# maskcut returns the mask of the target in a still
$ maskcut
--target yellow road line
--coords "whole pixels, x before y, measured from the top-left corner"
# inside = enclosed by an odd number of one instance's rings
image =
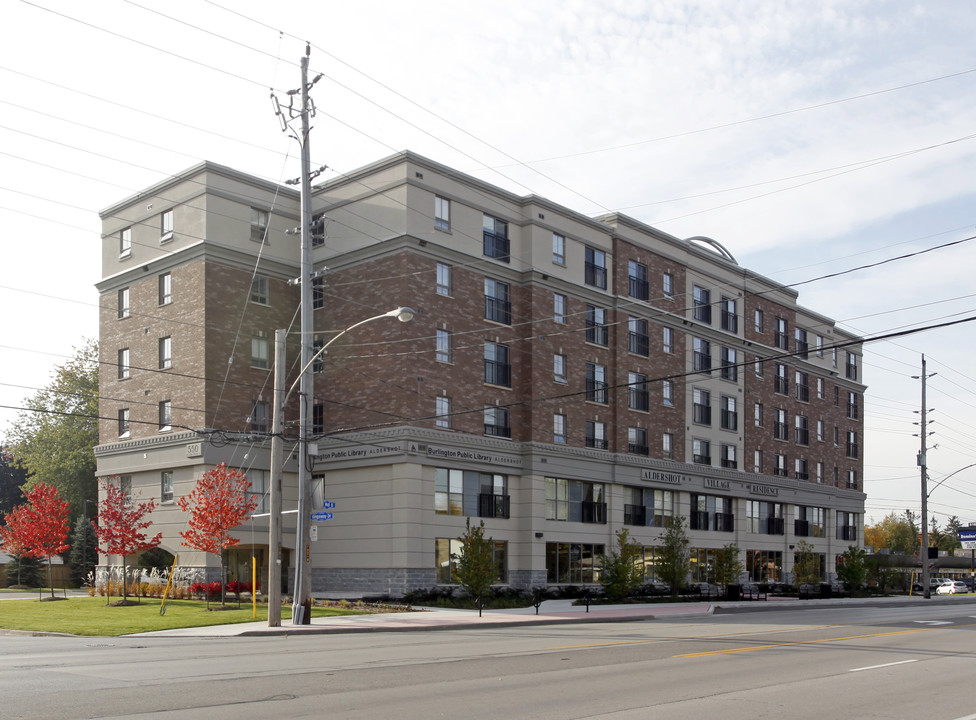
[[[760,650],[840,641],[910,634],[932,630],[937,628],[922,628],[881,633],[847,636],[815,640],[789,642],[745,647],[676,655],[672,657],[687,658],[702,657],[736,653],[751,652]]]
[[[545,649],[550,650],[556,650],[575,649],[649,643],[660,642],[667,642],[679,640],[694,640],[715,638],[734,637],[746,634],[752,635],[785,632],[794,632],[800,630],[806,630],[831,627],[837,627],[837,623],[811,626],[799,626],[791,628],[782,628],[755,632],[740,631],[734,632],[688,636],[664,637],[658,637],[645,639],[613,641],[562,646],[552,646]]]

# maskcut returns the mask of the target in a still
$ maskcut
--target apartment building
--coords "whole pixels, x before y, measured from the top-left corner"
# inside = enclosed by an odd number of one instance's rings
[[[316,364],[310,462],[314,508],[334,502],[333,518],[318,525],[310,554],[314,594],[393,594],[448,582],[466,520],[482,521],[494,543],[500,582],[518,587],[598,582],[601,556],[623,526],[644,546],[646,578],[654,580],[659,537],[673,516],[687,519],[695,581],[710,581],[714,551],[734,542],[752,580],[790,580],[796,544],[810,542],[830,578],[838,553],[861,543],[863,518],[861,341],[797,302],[797,292],[740,266],[728,249],[708,238],[679,239],[618,213],[592,218],[541,198],[514,194],[407,151],[314,187],[315,346],[363,319],[406,305],[417,311],[412,323],[372,322],[347,333]],[[204,163],[103,210],[99,474],[159,503],[152,520],[181,564],[214,576],[220,561],[179,546],[186,519],[175,503],[204,472],[222,461],[247,473],[261,511],[267,507],[274,330],[288,328],[289,386],[297,374],[299,242],[299,198],[293,190],[211,163]],[[229,555],[231,570],[244,575],[252,554],[267,572],[268,518],[258,517],[239,529],[240,547]],[[297,458],[290,452],[284,473],[284,509],[297,507]],[[286,440],[298,439],[298,407],[293,398],[284,410]],[[284,515],[287,566],[295,547],[295,514]]]

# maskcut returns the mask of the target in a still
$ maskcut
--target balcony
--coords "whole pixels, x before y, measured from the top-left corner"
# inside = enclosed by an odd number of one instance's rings
[[[502,425],[485,423],[484,430],[486,436],[511,438],[511,429],[509,425]]]
[[[695,351],[693,354],[694,369],[696,372],[711,373],[711,355],[701,352]]]
[[[640,526],[644,526],[646,519],[646,508],[642,505],[636,505],[624,504],[624,525]]]
[[[782,376],[776,376],[775,379],[774,389],[776,393],[784,395],[789,395],[789,382],[787,378]]]
[[[715,530],[723,532],[734,532],[734,515],[731,513],[720,513],[716,512],[714,515],[715,519]]]
[[[847,403],[847,418],[857,420],[859,416],[858,405],[855,403]]]
[[[788,428],[785,422],[780,422],[778,421],[774,423],[774,438],[780,440],[788,440]]]
[[[693,454],[693,461],[695,464],[699,464],[711,466],[711,456],[709,455]]]
[[[608,346],[608,329],[606,325],[594,323],[588,319],[586,323],[586,342],[603,346]]]
[[[496,259],[506,263],[510,261],[510,246],[508,237],[504,235],[500,235],[489,231],[484,231],[483,236],[483,255]]]
[[[592,436],[587,436],[585,439],[585,443],[586,447],[604,450],[608,449],[608,440],[605,438],[599,438]]]
[[[736,314],[723,311],[721,318],[721,328],[724,330],[734,334],[738,332],[738,318]]]
[[[795,442],[799,445],[809,445],[809,433],[808,429],[804,428],[795,428]]]
[[[838,531],[839,539],[846,541],[857,541],[857,526],[847,525],[845,526],[839,526]]]
[[[693,530],[709,530],[709,513],[706,511],[691,511],[689,519],[689,527]]]
[[[484,380],[486,384],[495,385],[505,387],[511,387],[511,365],[507,363],[503,363],[491,360],[484,360]]]
[[[510,495],[501,495],[481,493],[479,496],[479,517],[510,519]]]
[[[809,521],[796,519],[794,522],[794,535],[798,537],[810,537],[810,525]]]
[[[603,404],[608,404],[608,397],[607,382],[588,378],[586,380],[586,400],[592,402]]]
[[[511,325],[512,319],[510,301],[498,298],[485,296],[485,319],[495,322],[507,325]]]
[[[766,534],[773,535],[785,535],[785,522],[783,518],[775,517],[768,517],[766,520]]]
[[[809,402],[809,385],[796,384],[796,399],[800,401],[805,403]]]
[[[649,454],[649,447],[647,444],[633,443],[628,443],[628,453],[633,454],[648,456]]]
[[[640,300],[647,301],[649,298],[649,285],[647,280],[638,278],[633,276],[629,276],[628,287],[629,296]]]
[[[646,357],[649,357],[649,336],[645,334],[630,332],[628,338],[628,348],[629,352]]]
[[[848,442],[846,446],[846,456],[849,458],[858,458],[859,448],[859,444],[855,443]]]
[[[630,389],[629,404],[630,409],[645,412],[649,411],[649,393],[647,390],[632,388]]]
[[[587,261],[585,264],[585,284],[603,289],[607,288],[607,283],[606,268]]]
[[[722,410],[721,413],[721,428],[729,430],[737,430],[738,425],[737,420],[738,415],[736,411]]]
[[[582,522],[594,524],[606,524],[607,508],[606,502],[581,501]]]
[[[711,406],[699,404],[693,404],[693,422],[697,424],[706,425],[711,425]]]

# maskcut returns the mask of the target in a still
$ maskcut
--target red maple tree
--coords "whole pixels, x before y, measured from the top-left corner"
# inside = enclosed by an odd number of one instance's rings
[[[105,555],[120,555],[122,559],[123,605],[127,601],[126,556],[154,548],[159,545],[163,533],[158,533],[150,539],[144,531],[153,523],[145,518],[157,507],[154,500],[142,503],[136,503],[116,484],[106,480],[100,484],[105,497],[98,505],[98,519],[92,523],[100,543],[99,550]]]
[[[5,526],[0,529],[0,536],[3,548],[12,554],[48,559],[51,596],[54,598],[52,557],[68,550],[70,546],[65,542],[69,531],[68,517],[70,508],[69,503],[61,499],[57,487],[39,482],[26,493],[28,503],[17,506],[5,516]]]
[[[238,545],[240,540],[231,536],[229,531],[243,523],[257,506],[257,500],[249,493],[250,483],[242,472],[236,469],[228,469],[225,462],[203,474],[192,493],[177,499],[181,510],[189,512],[188,529],[179,533],[183,540],[182,545],[220,556],[224,549]]]

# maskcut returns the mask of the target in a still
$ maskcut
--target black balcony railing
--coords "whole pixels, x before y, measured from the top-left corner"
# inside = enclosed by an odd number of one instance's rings
[[[647,280],[638,278],[633,276],[629,276],[628,286],[629,296],[641,300],[647,301],[649,298],[649,284]]]
[[[581,501],[582,522],[594,524],[606,524],[607,508],[606,502]]]
[[[798,519],[794,521],[794,535],[798,537],[810,537],[810,525],[809,521]]]
[[[634,388],[630,388],[629,405],[630,409],[646,412],[649,411],[649,393],[647,390]]]
[[[481,493],[479,496],[479,517],[497,518],[510,519],[510,495],[502,495]]]
[[[606,272],[606,268],[602,267],[590,262],[585,262],[585,284],[603,289],[607,288]]]
[[[495,385],[507,387],[511,387],[511,365],[507,363],[503,363],[491,360],[484,360],[484,369],[485,383]]]
[[[847,418],[852,419],[858,419],[859,414],[858,409],[858,405],[855,403],[847,403]]]
[[[640,355],[645,357],[649,356],[649,336],[646,334],[630,332],[628,338],[628,348],[629,352]]]
[[[709,467],[711,464],[711,456],[709,455],[693,454],[693,462],[696,464],[708,465]]]
[[[711,355],[701,352],[695,351],[693,356],[694,360],[694,370],[697,372],[703,372],[710,373],[711,369]]]
[[[809,402],[809,385],[796,384],[796,397],[798,401],[805,402]]]
[[[711,406],[699,404],[693,404],[693,423],[705,425],[711,425]]]
[[[693,511],[690,513],[689,524],[690,529],[695,530],[709,530],[709,513],[706,511]]]
[[[484,426],[486,435],[490,436],[511,438],[511,429],[509,425],[503,425],[486,423]]]
[[[632,454],[636,454],[645,456],[649,456],[649,447],[645,442],[644,444],[638,443],[628,443],[628,453]]]
[[[734,515],[731,513],[720,513],[716,512],[714,515],[715,519],[715,530],[725,532],[734,532]]]
[[[853,541],[857,540],[857,530],[856,526],[850,525],[839,527],[840,539],[846,541]]]
[[[770,535],[785,535],[785,522],[783,518],[775,517],[768,517],[766,524],[766,533]]]
[[[603,346],[608,346],[608,329],[606,325],[594,323],[587,319],[586,330],[586,342]]]
[[[504,262],[510,262],[510,246],[508,237],[487,231],[484,231],[483,235],[484,239],[483,248],[483,252],[485,256],[497,259]]]
[[[737,333],[738,327],[738,315],[723,310],[721,320],[721,328],[726,331],[733,333]]]
[[[490,321],[510,325],[512,321],[511,309],[511,305],[510,301],[493,297],[485,296],[485,318]]]
[[[859,447],[857,443],[848,442],[846,446],[846,451],[847,457],[852,458],[858,458]]]
[[[607,382],[588,378],[586,380],[586,400],[603,404],[608,404],[608,397]]]
[[[586,447],[604,450],[608,449],[608,440],[605,438],[599,438],[591,436],[586,436],[585,441]]]
[[[795,428],[795,442],[800,445],[809,445],[809,433],[808,429],[804,428]]]
[[[788,429],[786,423],[782,422],[774,422],[774,438],[781,440],[788,440]]]
[[[738,415],[736,411],[722,410],[721,413],[721,428],[729,430],[737,430],[737,417]]]
[[[787,378],[782,376],[776,376],[775,381],[774,388],[776,393],[785,395],[789,395],[789,382]]]
[[[646,508],[642,505],[636,505],[624,504],[624,525],[640,526],[644,526],[646,517]]]

